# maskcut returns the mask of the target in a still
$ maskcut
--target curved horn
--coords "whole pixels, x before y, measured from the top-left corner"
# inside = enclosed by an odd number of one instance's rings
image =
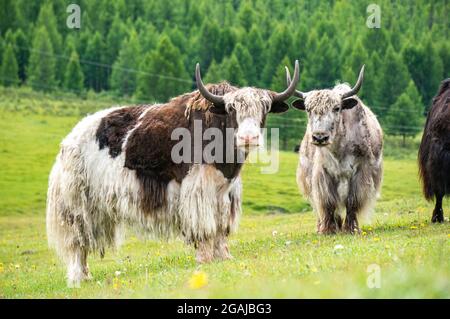
[[[215,104],[224,104],[224,101],[223,96],[216,95],[209,92],[207,88],[204,85],[202,81],[200,71],[200,66],[198,62],[196,65],[195,78],[196,76],[196,84],[198,89],[204,98],[205,98],[209,101]]]
[[[357,82],[353,88],[350,91],[346,92],[342,95],[342,99],[344,99],[351,96],[356,95],[360,89],[361,88],[364,77],[364,72],[365,66],[364,64],[361,68],[358,78]]]
[[[288,88],[284,91],[275,95],[273,99],[274,102],[281,101],[283,101],[287,99],[295,93],[295,89],[299,80],[299,64],[297,59],[295,62],[294,79],[288,84]]]
[[[286,75],[286,79],[287,85],[290,85],[291,81],[291,78],[289,70],[287,66],[285,66]],[[296,89],[294,95],[304,100],[306,98],[306,94]]]

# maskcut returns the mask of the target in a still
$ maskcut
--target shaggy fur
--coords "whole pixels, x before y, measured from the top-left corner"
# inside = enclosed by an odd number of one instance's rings
[[[432,218],[432,222],[444,222],[444,217],[442,203],[443,197],[450,194],[450,98],[450,79],[447,79],[442,82],[437,95],[434,99],[428,115],[419,151],[419,161],[420,175],[423,186],[423,191],[425,198],[429,201],[436,197],[436,203]]]
[[[151,237],[164,238],[179,236],[196,247],[198,262],[231,258],[226,239],[237,227],[241,210],[241,180],[239,175],[242,164],[235,161],[231,163],[174,163],[171,159],[171,149],[178,141],[171,141],[171,133],[176,128],[185,128],[193,132],[193,122],[196,118],[202,121],[204,130],[210,127],[218,127],[224,132],[226,128],[238,128],[241,120],[250,118],[263,124],[268,111],[279,107],[288,108],[281,103],[270,105],[273,92],[250,88],[238,89],[226,83],[207,86],[212,93],[225,96],[225,110],[217,109],[202,97],[197,91],[177,97],[162,105],[114,108],[98,112],[83,119],[62,142],[60,151],[50,174],[47,201],[47,231],[49,243],[67,264],[68,283],[73,286],[90,277],[87,261],[88,254],[98,252],[102,257],[108,247],[118,247],[127,224]]]
[[[360,231],[358,220],[369,212],[374,201],[379,192],[382,178],[382,130],[374,114],[355,96],[351,99],[356,99],[357,105],[350,109],[342,109],[342,101],[341,94],[351,88],[345,84],[341,84],[330,90],[322,90],[312,91],[308,93],[304,103],[309,119],[305,135],[301,143],[297,176],[297,182],[301,191],[310,201],[318,217],[317,229],[320,234],[334,233],[341,230],[352,233]],[[312,143],[312,135],[315,130],[326,132],[330,134],[330,143],[326,146],[318,146]]]

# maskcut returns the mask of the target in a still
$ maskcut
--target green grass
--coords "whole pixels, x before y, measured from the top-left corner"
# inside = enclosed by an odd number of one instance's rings
[[[389,157],[385,159],[385,172],[382,193],[371,225],[365,226],[362,235],[319,236],[315,232],[315,217],[306,201],[298,193],[295,180],[297,154],[280,152],[280,171],[274,175],[262,175],[257,164],[244,166],[244,212],[239,232],[230,239],[234,260],[199,266],[195,263],[193,248],[185,246],[178,239],[167,242],[151,241],[140,241],[132,233],[118,252],[108,252],[105,258],[91,257],[89,261],[94,280],[83,284],[79,289],[66,288],[64,269],[53,252],[47,248],[45,229],[45,200],[48,174],[58,149],[58,144],[78,120],[78,116],[57,116],[50,114],[7,110],[0,113],[0,297],[9,298],[172,297],[310,297],[329,298],[335,297],[418,298],[450,298],[450,229],[448,221],[441,225],[430,225],[432,205],[424,201],[421,195],[417,175],[417,166],[414,157],[401,159]],[[369,289],[366,283],[368,276],[367,267],[372,264],[379,264],[381,272],[381,289]],[[207,285],[198,289],[191,289],[187,282],[198,269],[208,276]],[[450,207],[446,202],[446,217]],[[335,249],[336,245],[342,245],[343,249]]]

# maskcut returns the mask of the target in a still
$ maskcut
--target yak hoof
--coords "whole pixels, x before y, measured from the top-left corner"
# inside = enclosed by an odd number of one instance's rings
[[[344,225],[343,230],[343,232],[353,235],[362,233],[361,232],[361,231],[357,225]]]
[[[435,222],[443,223],[444,221],[444,217],[443,210],[441,209],[436,209],[433,211],[432,220],[431,218],[432,223],[437,223]]]
[[[196,259],[197,263],[202,264],[204,264],[209,263],[213,261],[213,255],[211,254],[197,254]]]
[[[444,222],[444,218],[443,215],[437,214],[433,214],[432,219],[431,218],[432,223],[442,223]]]

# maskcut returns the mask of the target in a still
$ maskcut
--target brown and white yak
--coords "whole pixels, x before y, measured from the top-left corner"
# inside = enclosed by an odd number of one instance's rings
[[[131,225],[156,238],[167,238],[171,235],[182,237],[186,243],[195,245],[197,262],[209,262],[215,259],[226,259],[231,257],[227,244],[227,236],[237,228],[241,207],[241,184],[240,171],[244,161],[238,161],[236,154],[244,154],[244,160],[250,147],[258,146],[262,140],[262,130],[267,114],[288,111],[288,105],[283,102],[294,93],[298,78],[298,62],[296,62],[295,78],[291,85],[282,93],[250,87],[237,88],[225,82],[203,86],[198,63],[196,70],[196,79],[198,90],[174,98],[164,104],[111,108],[88,116],[81,120],[63,141],[50,175],[47,202],[47,233],[50,246],[54,247],[67,266],[68,284],[73,286],[90,277],[87,261],[88,254],[97,252],[103,257],[106,248],[119,245],[125,225]],[[196,162],[197,153],[190,156],[188,161],[173,161],[172,152],[178,141],[173,139],[173,132],[178,129],[190,132],[192,138],[188,144],[208,144],[203,138],[203,132],[214,127],[224,133],[228,128],[235,132],[231,136],[234,154],[229,161],[218,160],[206,162],[202,155]],[[221,144],[224,148],[231,143],[229,135],[223,134],[226,140]],[[201,122],[200,134],[194,130],[194,124]]]
[[[308,115],[308,123],[305,134],[300,147],[297,174],[297,182],[301,192],[309,199],[318,217],[317,229],[318,233],[326,234],[335,233],[341,230],[351,233],[360,232],[358,219],[370,212],[371,207],[379,193],[383,173],[382,164],[382,147],[383,141],[382,130],[375,116],[367,106],[356,96],[362,84],[364,73],[364,65],[361,70],[355,87],[351,88],[346,84],[340,84],[331,89],[314,90],[306,93],[296,91],[296,96],[300,98],[292,103],[295,108],[306,111]],[[289,72],[286,67],[288,84],[290,82]]]
[[[432,222],[444,222],[444,215],[442,207],[443,196],[450,195],[450,78],[443,81],[442,82],[437,95],[434,98],[427,119],[419,151],[419,162],[420,174],[423,185],[423,189],[424,195],[427,200],[432,200],[435,196],[436,202],[432,217]]]

